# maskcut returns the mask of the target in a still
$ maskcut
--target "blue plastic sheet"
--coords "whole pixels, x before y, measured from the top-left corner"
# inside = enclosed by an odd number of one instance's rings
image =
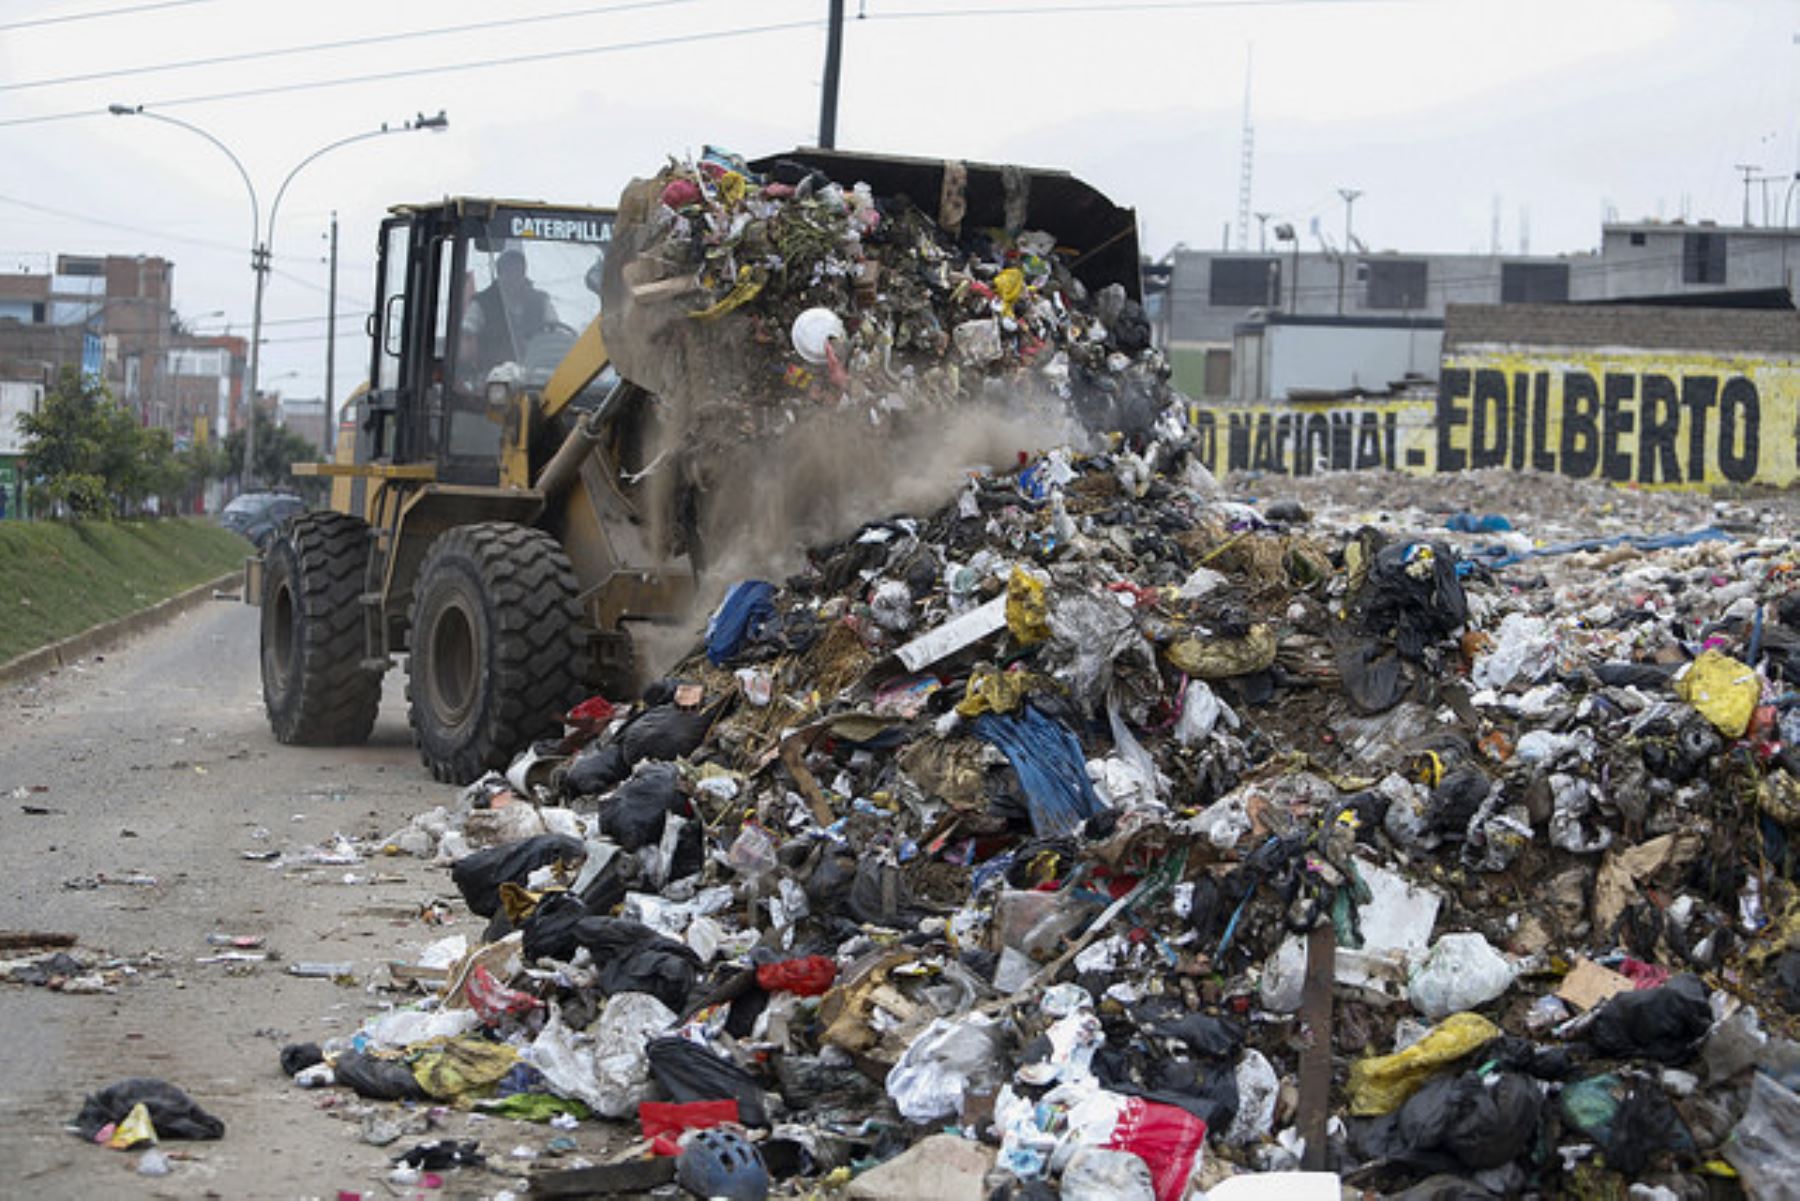
[[[1470,551],[1469,557],[1492,569],[1502,568],[1535,558],[1597,551],[1627,544],[1639,550],[1652,551],[1696,545],[1705,542],[1736,541],[1732,535],[1716,527],[1707,527],[1685,533],[1648,536],[1621,536],[1583,540],[1552,545],[1517,554],[1509,553],[1500,545]]]
[[[729,590],[709,621],[706,632],[707,658],[715,666],[722,666],[741,650],[745,642],[753,637],[756,630],[775,618],[773,601],[776,591],[774,585],[758,579],[737,583]]]
[[[1018,716],[985,714],[973,720],[974,734],[1003,751],[1018,775],[1036,834],[1040,838],[1072,836],[1087,819],[1105,808],[1088,777],[1085,758],[1074,733],[1027,704]]]

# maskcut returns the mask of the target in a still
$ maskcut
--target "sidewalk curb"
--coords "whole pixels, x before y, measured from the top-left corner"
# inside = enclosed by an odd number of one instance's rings
[[[171,620],[213,598],[214,591],[242,581],[243,573],[240,569],[191,588],[134,613],[93,626],[79,633],[0,663],[0,687],[67,666],[74,661],[115,645],[129,637]]]

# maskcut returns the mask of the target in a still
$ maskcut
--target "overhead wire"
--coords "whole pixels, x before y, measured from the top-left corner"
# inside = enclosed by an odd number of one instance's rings
[[[213,0],[153,0],[151,2],[85,12],[27,19],[0,23],[0,32],[5,32],[123,16],[213,2]]]
[[[144,102],[143,109],[163,109],[255,97],[286,94],[458,72],[543,63],[579,57],[674,46],[816,28],[823,23],[820,17],[802,20],[671,35],[630,41],[525,53],[454,63],[244,88],[201,95],[169,98]],[[30,125],[109,114],[107,109],[82,109],[0,120],[0,127]]]
[[[482,21],[331,40],[284,47],[261,49],[16,82],[0,83],[1,93],[247,62],[478,32],[484,32],[526,24],[532,25],[644,9],[653,9],[695,3],[699,0],[629,0],[619,3],[591,5],[542,14],[498,18]]]

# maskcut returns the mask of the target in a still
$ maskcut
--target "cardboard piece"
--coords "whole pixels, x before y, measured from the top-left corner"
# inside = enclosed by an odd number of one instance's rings
[[[1629,978],[1586,959],[1578,959],[1574,967],[1564,978],[1554,995],[1584,1012],[1593,1009],[1614,995],[1635,990],[1635,985]]]

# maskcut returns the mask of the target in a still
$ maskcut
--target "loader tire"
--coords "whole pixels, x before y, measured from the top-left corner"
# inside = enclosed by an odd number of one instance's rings
[[[560,734],[563,715],[582,698],[586,653],[577,583],[570,561],[557,542],[542,531],[510,523],[480,523],[452,529],[431,545],[420,568],[412,617],[407,690],[412,728],[423,761],[437,779],[465,784],[491,769],[504,769],[514,754],[541,736]]]
[[[325,511],[300,514],[271,537],[265,549],[261,610],[261,671],[265,706],[275,738],[285,744],[322,745],[359,744],[367,740],[379,709],[382,673],[365,667],[365,637],[360,596],[364,587],[370,544],[367,526],[360,519],[341,513]]]

